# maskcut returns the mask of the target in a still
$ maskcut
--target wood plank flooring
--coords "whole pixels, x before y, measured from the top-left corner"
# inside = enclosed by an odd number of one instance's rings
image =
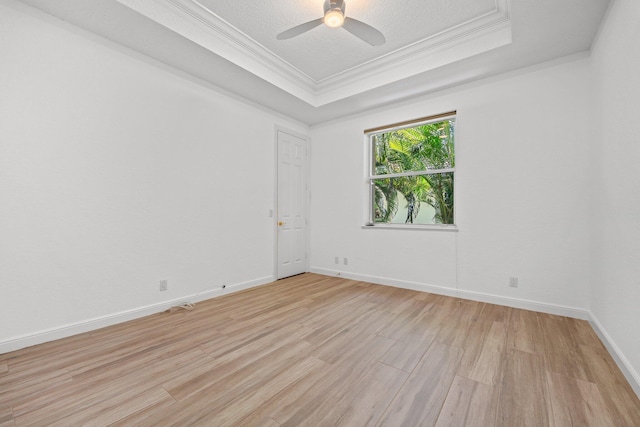
[[[190,426],[482,426],[640,426],[640,402],[587,322],[545,314],[313,274],[305,274],[197,304],[196,310],[167,312],[0,356],[0,426],[74,426],[83,425]]]

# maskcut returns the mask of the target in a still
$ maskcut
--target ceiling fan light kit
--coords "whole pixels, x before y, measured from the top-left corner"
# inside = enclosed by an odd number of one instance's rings
[[[342,11],[333,9],[326,12],[324,16],[324,24],[331,28],[337,28],[343,25],[344,21],[344,16]]]
[[[353,18],[345,17],[345,0],[325,0],[324,5],[324,17],[296,26],[277,35],[277,40],[286,40],[300,35],[324,23],[327,27],[335,28],[342,27],[350,33],[369,44],[373,46],[378,46],[384,44],[386,40],[382,33],[368,24]]]

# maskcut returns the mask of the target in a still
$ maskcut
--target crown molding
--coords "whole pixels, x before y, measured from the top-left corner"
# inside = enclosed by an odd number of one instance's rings
[[[313,105],[315,100],[315,82],[304,74],[287,63],[210,11],[194,1],[188,0],[115,0],[119,3],[135,11],[223,58],[237,65],[306,102]]]
[[[397,81],[485,52],[511,43],[511,24],[508,0],[496,0],[494,11],[472,19],[439,33],[337,74],[316,83],[317,102],[321,105]]]
[[[509,0],[495,0],[494,10],[422,40],[321,80],[315,80],[259,43],[195,0],[116,0],[124,5],[248,71],[313,106],[318,107],[374,89],[511,43],[511,23],[509,7]]]

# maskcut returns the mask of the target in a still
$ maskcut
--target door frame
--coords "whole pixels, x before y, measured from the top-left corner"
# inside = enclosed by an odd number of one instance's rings
[[[310,219],[309,215],[310,211],[310,192],[309,188],[310,172],[310,162],[311,146],[309,136],[286,127],[276,125],[274,131],[274,178],[273,183],[274,187],[272,216],[273,238],[273,274],[274,280],[279,280],[278,275],[278,226],[277,224],[279,216],[278,207],[278,176],[279,172],[278,139],[278,133],[281,132],[289,134],[303,140],[305,144],[306,153],[303,165],[304,169],[303,175],[305,180],[304,187],[304,194],[305,230],[305,272],[309,272],[310,268]]]

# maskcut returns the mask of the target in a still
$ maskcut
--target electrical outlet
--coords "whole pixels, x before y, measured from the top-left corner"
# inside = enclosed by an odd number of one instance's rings
[[[510,277],[509,280],[509,287],[516,288],[518,288],[518,277]]]
[[[348,265],[348,258],[344,257],[343,259],[343,263],[344,265]]]
[[[159,290],[162,291],[166,291],[168,288],[168,280],[160,280],[159,286]]]
[[[334,260],[335,264],[339,264],[339,258],[337,255]]]

